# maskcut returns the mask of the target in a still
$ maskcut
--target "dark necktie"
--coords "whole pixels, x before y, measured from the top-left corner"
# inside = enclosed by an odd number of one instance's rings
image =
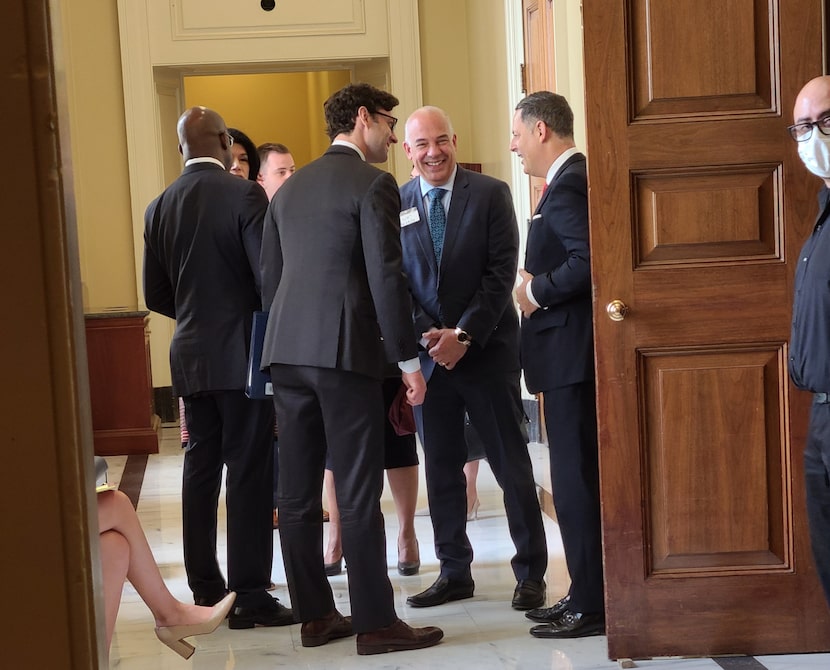
[[[430,202],[429,213],[429,227],[437,264],[440,266],[444,236],[446,225],[446,216],[442,201],[442,197],[446,189],[438,188],[433,188],[427,194]]]

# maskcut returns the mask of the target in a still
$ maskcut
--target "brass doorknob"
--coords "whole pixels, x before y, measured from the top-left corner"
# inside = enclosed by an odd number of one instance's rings
[[[611,320],[618,321],[622,321],[628,313],[629,311],[628,307],[620,300],[615,299],[608,303],[606,310]]]

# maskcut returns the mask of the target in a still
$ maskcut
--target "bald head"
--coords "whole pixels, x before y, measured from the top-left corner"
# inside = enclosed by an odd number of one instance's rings
[[[794,124],[787,129],[797,142],[799,157],[810,172],[824,180],[826,186],[830,187],[830,76],[819,76],[807,82],[798,94],[794,106],[793,114]]]
[[[449,115],[442,109],[436,106],[427,105],[417,109],[411,113],[406,122],[405,127],[405,141],[410,141],[409,130],[414,130],[417,125],[427,120],[433,123],[444,124],[449,135],[453,135],[454,131],[452,125]]]
[[[217,112],[204,107],[192,107],[184,112],[180,117],[177,124],[180,151],[186,161],[192,158],[210,157],[218,159],[228,168],[232,161],[231,146],[225,122]]]
[[[442,186],[450,180],[456,167],[457,140],[449,117],[442,109],[432,106],[425,106],[414,111],[406,121],[404,148],[407,156],[422,179],[431,186]]]
[[[797,96],[793,111],[794,124],[815,121],[830,113],[830,76],[819,76],[806,83]]]

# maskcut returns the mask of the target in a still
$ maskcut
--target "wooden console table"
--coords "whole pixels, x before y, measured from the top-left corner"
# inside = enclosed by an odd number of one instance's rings
[[[91,404],[95,454],[101,456],[158,453],[160,421],[154,410],[149,351],[149,334],[147,330],[147,311],[111,311],[85,314],[85,318]]]

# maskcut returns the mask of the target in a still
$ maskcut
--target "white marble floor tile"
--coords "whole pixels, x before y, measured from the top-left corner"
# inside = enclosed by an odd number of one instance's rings
[[[758,661],[764,665],[769,670],[827,670],[830,666],[830,653],[818,653],[814,654],[792,655],[773,655],[756,657]]]
[[[402,577],[397,574],[397,522],[391,497],[386,492],[382,504],[387,526],[387,560],[398,616],[414,625],[438,625],[445,630],[445,639],[437,648],[367,657],[356,655],[354,637],[336,641],[309,650],[300,646],[299,626],[235,631],[222,627],[212,635],[191,639],[198,652],[187,663],[155,639],[152,615],[128,582],[125,586],[111,652],[110,667],[128,670],[180,670],[189,666],[201,670],[272,670],[276,668],[344,669],[416,669],[459,670],[463,668],[529,670],[612,670],[620,665],[608,660],[605,636],[574,640],[538,640],[527,634],[532,623],[509,606],[515,582],[508,562],[514,551],[506,525],[501,495],[489,467],[483,461],[478,480],[481,503],[478,519],[468,524],[468,533],[475,552],[473,575],[476,582],[475,597],[435,608],[419,609],[406,606],[406,598],[428,587],[438,577],[438,563],[434,552],[431,523],[428,516],[415,517],[422,564],[419,576]],[[167,427],[159,454],[149,457],[137,510],[167,585],[176,597],[189,602],[191,597],[182,563],[180,502],[182,458],[177,428]],[[555,602],[566,590],[569,582],[556,523],[544,518],[550,557],[547,576],[549,604]],[[758,661],[769,670],[806,670],[830,668],[830,654],[758,657]],[[650,670],[717,670],[720,666],[712,659],[667,658],[635,661],[635,667]],[[278,538],[275,532],[272,578],[277,585],[274,595],[290,606]],[[330,580],[337,606],[345,615],[350,612],[347,572]],[[126,462],[126,457],[109,458],[109,482],[118,484]],[[218,546],[220,562],[224,569],[225,544],[224,507],[220,505]],[[544,452],[534,453],[534,469],[545,469]],[[419,509],[428,506],[422,477]]]

